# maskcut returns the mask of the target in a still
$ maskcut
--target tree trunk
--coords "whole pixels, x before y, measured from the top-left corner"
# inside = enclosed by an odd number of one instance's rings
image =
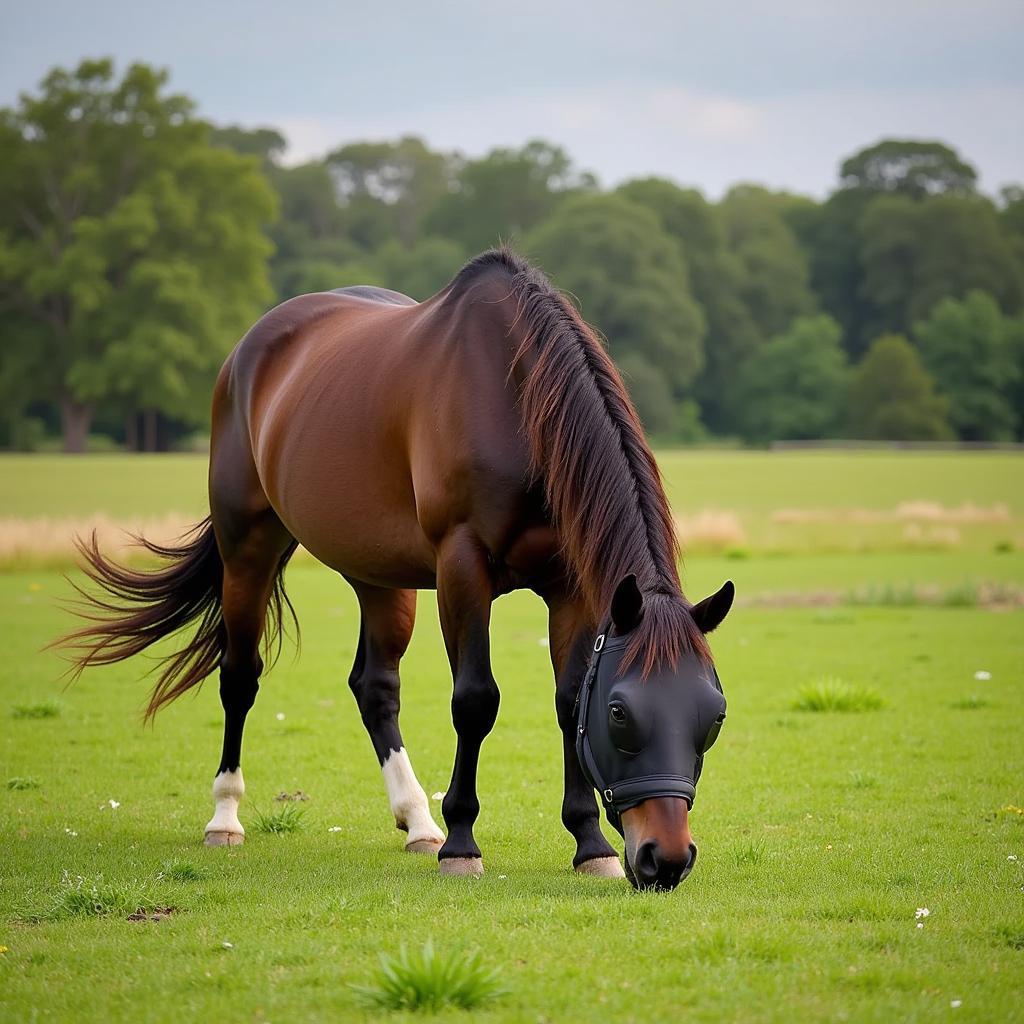
[[[93,408],[91,404],[80,402],[66,395],[60,402],[60,411],[62,431],[65,453],[81,453],[86,450],[89,429],[93,413]]]
[[[137,413],[133,411],[126,416],[125,423],[125,443],[127,450],[134,452],[138,451],[139,447],[139,442],[138,419]]]
[[[154,410],[146,410],[143,414],[143,450],[147,452],[155,452],[157,449],[158,437],[158,413]]]

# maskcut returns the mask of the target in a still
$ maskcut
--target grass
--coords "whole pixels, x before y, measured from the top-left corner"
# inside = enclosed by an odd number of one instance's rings
[[[7,779],[6,788],[12,791],[22,791],[36,789],[41,787],[39,780],[33,777],[27,777],[15,776]]]
[[[878,692],[870,688],[851,686],[833,678],[825,678],[819,682],[803,687],[791,705],[793,710],[812,712],[859,712],[880,710],[886,703]]]
[[[93,877],[75,876],[66,871],[52,891],[36,898],[35,906],[20,913],[20,919],[31,923],[64,921],[72,918],[113,917],[128,919],[147,916],[159,910],[164,915],[174,908],[169,907],[167,894],[154,891],[150,882],[134,880],[115,882],[106,880],[102,874]]]
[[[17,719],[45,719],[58,717],[61,713],[61,705],[58,701],[51,699],[41,701],[29,704],[16,704],[11,707],[11,717]]]
[[[480,1008],[505,994],[497,968],[488,969],[483,964],[479,953],[454,952],[446,954],[436,953],[432,940],[428,940],[418,954],[409,954],[404,945],[396,956],[381,954],[379,965],[369,982],[351,987],[365,1005],[376,1010],[400,1011],[405,1010],[436,1013],[450,1007],[465,1010]]]
[[[382,953],[393,959],[432,940],[439,956],[471,947],[500,972],[506,996],[463,1015],[482,1022],[632,1020],[682,1016],[693,1022],[932,1020],[950,1013],[950,1000],[962,998],[964,1020],[1020,1020],[1024,863],[1019,717],[1024,611],[938,604],[738,607],[711,639],[730,706],[728,723],[706,761],[690,824],[701,854],[693,875],[672,895],[634,892],[627,884],[574,875],[572,841],[560,823],[562,756],[554,715],[543,606],[532,595],[515,593],[495,603],[491,646],[503,707],[480,758],[478,839],[487,872],[479,881],[439,877],[434,858],[407,854],[389,811],[376,759],[344,680],[355,653],[359,622],[354,597],[337,575],[306,562],[289,569],[289,588],[303,624],[304,648],[265,676],[245,730],[244,846],[213,849],[201,845],[224,726],[215,679],[161,714],[154,729],[139,727],[147,660],[96,669],[61,695],[62,714],[43,722],[7,720],[0,732],[0,779],[44,780],[44,789],[0,789],[0,1019],[332,1021],[375,1019],[352,986],[372,985]],[[694,555],[685,565],[688,593],[702,597],[732,577],[740,594],[839,592],[872,585],[955,587],[967,581],[1024,583],[1024,545],[1002,554],[974,543],[968,526],[959,549],[858,552],[826,548],[766,556],[758,532],[773,508],[877,504],[881,509],[924,496],[947,505],[1008,503],[1014,518],[1022,506],[1016,463],[967,457],[953,473],[947,456],[850,456],[846,475],[832,456],[806,455],[793,462],[767,455],[674,453],[666,460],[670,488],[690,515],[709,505],[736,508],[748,533],[749,558]],[[1,709],[53,692],[62,663],[39,648],[69,623],[54,602],[69,589],[55,571],[0,573]],[[428,795],[448,788],[455,745],[450,719],[451,680],[431,594],[423,593],[412,647],[403,664],[402,729],[413,764]],[[203,464],[171,458],[163,481],[145,460],[81,460],[92,470],[60,479],[66,461],[53,457],[54,476],[2,499],[12,514],[37,514],[36,499],[65,504],[61,514],[87,515],[103,496],[109,515],[159,515]],[[792,692],[807,680],[849,680],[886,698],[885,714],[798,714],[791,709]],[[307,827],[280,840],[255,828],[256,811],[299,789],[317,798]],[[451,1020],[451,1009],[416,1014],[426,1020]],[[931,909],[924,928],[916,929],[918,906]]]
[[[297,832],[305,828],[305,810],[298,807],[294,804],[288,803],[265,812],[261,810],[254,811],[254,826],[258,831],[269,834],[287,834]]]

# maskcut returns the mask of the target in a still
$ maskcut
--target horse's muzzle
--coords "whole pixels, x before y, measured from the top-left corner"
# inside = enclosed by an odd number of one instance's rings
[[[636,851],[629,876],[635,887],[639,889],[650,889],[658,891],[671,891],[691,873],[697,858],[697,846],[691,842],[682,855],[667,855],[660,849],[656,841],[650,840],[642,844]]]

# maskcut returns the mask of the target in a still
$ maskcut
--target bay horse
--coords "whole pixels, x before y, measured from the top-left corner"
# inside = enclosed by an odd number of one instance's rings
[[[245,839],[237,808],[245,790],[240,763],[244,723],[257,695],[264,654],[279,646],[283,615],[291,611],[282,574],[298,543],[350,582],[361,608],[358,646],[349,682],[380,765],[396,826],[407,833],[406,850],[437,854],[442,874],[480,875],[484,867],[472,830],[479,811],[476,780],[480,748],[496,719],[500,697],[489,654],[489,619],[495,597],[527,587],[547,602],[557,718],[564,739],[563,823],[576,841],[576,871],[621,878],[624,869],[601,830],[591,777],[576,754],[577,699],[601,622],[626,644],[620,670],[646,676],[682,665],[711,666],[705,634],[722,621],[732,601],[732,584],[695,606],[686,600],[680,587],[676,533],[656,464],[618,372],[590,326],[542,274],[506,247],[474,257],[441,292],[422,302],[386,289],[360,286],[298,296],[265,313],[228,356],[213,394],[208,516],[177,546],[143,545],[165,561],[157,570],[138,571],[110,562],[93,539],[80,543],[87,574],[100,590],[86,593],[89,624],[59,641],[73,656],[72,672],[125,659],[186,626],[194,627],[188,644],[166,657],[146,709],[147,718],[218,670],[225,720],[223,752],[213,785],[215,811],[204,832],[207,845],[236,845]],[[435,824],[399,729],[399,665],[413,631],[417,589],[435,589],[454,686],[451,705],[457,745],[451,781],[441,807],[448,836]],[[671,888],[687,873],[695,854],[687,819],[693,786],[645,798],[608,815],[626,838],[626,867],[634,884]],[[655,709],[656,718],[673,721],[671,709]]]

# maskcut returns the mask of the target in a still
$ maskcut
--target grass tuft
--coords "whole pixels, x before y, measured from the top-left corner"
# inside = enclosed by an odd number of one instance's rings
[[[41,788],[41,784],[39,780],[33,777],[22,777],[16,776],[6,780],[6,787],[8,790],[15,791],[29,790]]]
[[[176,882],[189,882],[200,881],[206,877],[206,872],[191,863],[178,860],[170,861],[165,861],[158,876],[159,879],[166,879]]]
[[[976,695],[971,695],[953,702],[949,705],[954,710],[975,710],[987,708],[992,706],[992,702],[986,698]]]
[[[758,865],[764,860],[766,855],[764,838],[760,838],[748,842],[731,850],[732,859],[735,865],[741,867]]]
[[[305,828],[304,815],[305,811],[294,804],[290,803],[273,809],[268,813],[258,810],[255,813],[254,827],[258,830],[269,834],[281,834],[298,832]]]
[[[831,677],[827,677],[818,683],[803,687],[792,704],[793,710],[812,712],[858,712],[879,710],[885,706],[885,702],[878,692],[869,688],[851,686]]]
[[[1003,925],[996,930],[997,941],[1015,950],[1024,950],[1024,925],[1010,926]]]
[[[48,699],[32,704],[20,704],[12,706],[11,717],[18,719],[42,719],[58,717],[61,713],[62,708],[58,700]]]
[[[169,900],[151,891],[147,883],[136,880],[120,882],[107,882],[102,874],[93,877],[75,876],[65,871],[56,889],[36,906],[25,911],[19,917],[27,922],[55,921],[91,917],[129,917],[133,915],[148,915],[158,910],[169,910]]]
[[[851,786],[858,789],[865,789],[878,787],[879,782],[878,777],[874,774],[857,769],[849,771],[849,777]]]
[[[498,969],[488,969],[483,966],[477,953],[470,954],[455,952],[446,955],[435,952],[432,941],[428,941],[419,954],[410,955],[404,946],[396,957],[381,953],[380,964],[367,985],[351,986],[363,1002],[370,1008],[399,1011],[404,1010],[435,1012],[450,1007],[468,1010],[479,1007],[503,995],[505,991],[499,982]]]

